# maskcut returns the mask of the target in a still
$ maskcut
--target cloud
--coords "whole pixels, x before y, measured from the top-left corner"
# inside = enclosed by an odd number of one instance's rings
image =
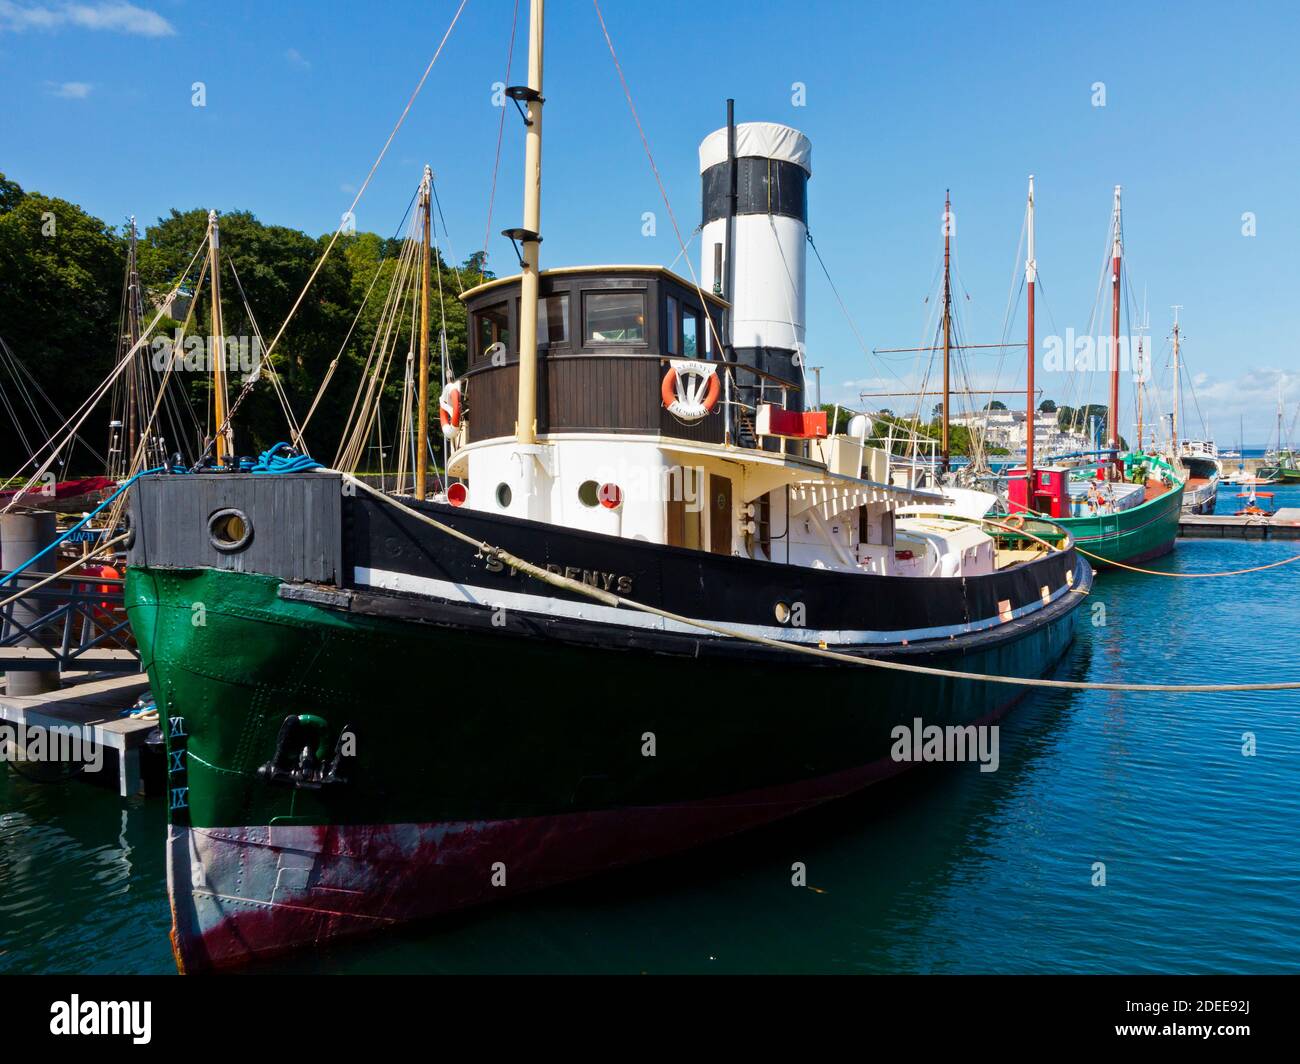
[[[121,0],[105,0],[89,3],[34,4],[0,0],[0,31],[23,32],[29,30],[55,31],[67,27],[149,37],[175,36],[176,30],[168,20],[158,13]]]
[[[64,99],[86,99],[91,93],[93,87],[90,83],[73,81],[59,83],[53,82],[47,82],[46,87],[50,95]]]
[[[291,48],[286,51],[285,56],[290,66],[300,70],[309,70],[312,64],[295,48]]]

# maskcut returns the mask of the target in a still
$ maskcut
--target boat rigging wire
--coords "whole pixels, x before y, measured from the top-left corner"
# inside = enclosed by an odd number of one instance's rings
[[[483,248],[483,262],[486,267],[491,231],[491,224],[501,159],[505,121],[507,108],[503,99],[501,106],[501,111],[486,221]],[[504,85],[509,86],[518,19],[519,0],[515,0],[505,73]]]
[[[1300,681],[1238,684],[1145,684],[1057,680],[1045,678],[1003,676],[945,669],[861,656],[781,640],[733,629],[638,602],[547,570],[458,530],[391,497],[354,476],[337,470],[322,470],[339,474],[346,481],[411,517],[438,530],[515,569],[552,586],[588,597],[609,606],[623,607],[727,637],[826,660],[893,671],[1014,686],[1075,690],[1101,690],[1127,692],[1190,693],[1215,693],[1300,690]]]
[[[434,53],[354,198],[350,207],[342,216],[338,225],[312,271],[269,346],[262,355],[268,361],[343,232],[398,133],[426,82],[469,0],[461,0]],[[253,378],[247,382],[231,404],[223,422],[216,429],[196,464],[196,469],[206,459],[217,438],[229,428],[235,415],[257,381]]]

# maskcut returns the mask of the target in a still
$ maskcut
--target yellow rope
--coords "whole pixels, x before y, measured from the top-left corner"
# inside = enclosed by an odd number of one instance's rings
[[[484,541],[480,541],[387,495],[346,472],[323,470],[337,473],[346,481],[412,517],[503,562],[513,568],[553,586],[579,594],[611,606],[628,608],[727,637],[832,661],[887,670],[1008,685],[1073,690],[1100,690],[1126,692],[1205,693],[1300,690],[1300,681],[1244,684],[1134,684],[1057,680],[1038,678],[1014,677],[950,670],[854,655],[739,631],[637,602],[546,570]]]
[[[1203,572],[1187,573],[1151,570],[1104,558],[1076,545],[1077,551],[1092,559],[1110,566],[1148,575],[1182,578],[1209,578],[1242,575],[1258,572],[1300,561],[1300,554],[1267,564],[1238,570],[1218,572]]]

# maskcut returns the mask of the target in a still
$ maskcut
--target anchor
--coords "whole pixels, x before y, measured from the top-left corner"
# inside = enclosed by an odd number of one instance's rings
[[[342,785],[351,782],[341,770],[345,753],[345,737],[351,737],[351,727],[347,724],[340,730],[335,743],[333,757],[327,761],[329,725],[325,719],[313,713],[287,715],[279,728],[274,756],[258,769],[258,776],[269,783],[289,785],[297,789],[318,790],[326,786]],[[315,736],[314,746],[312,742],[313,731]]]

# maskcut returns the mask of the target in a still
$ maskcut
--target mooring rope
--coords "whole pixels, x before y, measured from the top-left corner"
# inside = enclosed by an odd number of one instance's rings
[[[723,636],[825,660],[886,670],[1007,685],[1081,691],[1098,690],[1124,692],[1213,693],[1300,690],[1300,681],[1268,683],[1231,684],[1141,684],[1058,680],[1042,678],[1015,677],[959,671],[853,655],[740,631],[645,604],[552,572],[458,530],[393,498],[345,471],[325,470],[337,473],[345,480],[398,510],[489,556],[495,557],[511,567],[555,587],[588,597],[609,606],[627,608]]]
[[[1178,578],[1213,578],[1251,574],[1300,561],[1300,555],[1295,555],[1278,561],[1243,569],[1218,572],[1197,572],[1189,573],[1151,570],[1108,559],[1090,552],[1076,544],[1075,549],[1089,558],[1110,566],[1142,574]]]

